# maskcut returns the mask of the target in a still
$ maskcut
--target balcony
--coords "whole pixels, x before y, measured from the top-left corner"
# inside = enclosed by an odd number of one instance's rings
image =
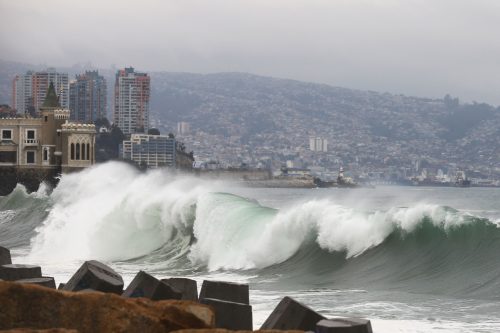
[[[40,142],[38,139],[25,139],[24,142],[24,146],[38,146]]]

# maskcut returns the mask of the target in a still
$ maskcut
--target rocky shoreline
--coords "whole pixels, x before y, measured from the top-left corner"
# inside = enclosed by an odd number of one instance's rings
[[[53,277],[43,277],[41,266],[12,264],[9,250],[0,246],[0,330],[10,332],[168,332],[178,331],[184,333],[193,332],[206,333],[210,332],[253,331],[252,308],[249,299],[249,285],[222,281],[203,281],[199,294],[196,281],[186,278],[177,278],[159,279],[141,270],[126,288],[121,276],[110,267],[96,260],[86,261],[68,281],[60,284],[57,291]],[[372,333],[370,320],[356,318],[340,318],[328,319],[312,309],[289,297],[284,297],[261,326],[260,331],[313,331],[319,333]]]

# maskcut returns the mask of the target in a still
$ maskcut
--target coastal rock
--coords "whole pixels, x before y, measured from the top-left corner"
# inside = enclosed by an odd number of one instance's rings
[[[94,260],[84,262],[78,270],[65,285],[62,290],[69,291],[76,291],[84,289],[92,289],[105,292],[120,294],[122,293],[124,284],[121,276],[108,266],[95,260]]]
[[[191,279],[185,278],[170,278],[166,279],[161,279],[161,281],[169,285],[176,291],[182,294],[181,299],[186,300],[198,301],[198,294],[197,285],[196,281]]]
[[[181,299],[182,294],[176,291],[169,285],[155,278],[144,271],[140,271],[134,278],[122,295],[124,297],[134,298],[141,297],[145,297],[154,300]]]
[[[252,307],[247,304],[238,303],[209,298],[204,298],[199,301],[203,304],[210,305],[215,310],[215,327],[220,328],[235,330],[252,330]]]
[[[357,318],[338,318],[334,319],[321,320],[317,323],[316,328],[316,333],[372,333],[372,329],[371,325],[370,320],[363,319]]]
[[[41,271],[41,267],[39,266],[30,265],[10,264],[0,265],[0,279],[7,281],[13,281],[17,280],[34,278],[38,278],[42,276]]]
[[[269,329],[288,330],[292,330],[315,331],[317,323],[321,320],[326,319],[326,318],[304,305],[289,297],[285,297],[280,302],[261,327],[261,330]]]
[[[249,304],[249,288],[248,284],[241,284],[229,282],[219,281],[214,281],[204,280],[201,289],[199,297],[200,301],[205,298],[209,298],[223,300],[236,303]]]
[[[79,333],[77,330],[60,328],[42,329],[21,328],[17,329],[5,330],[0,331],[3,333]]]
[[[214,313],[208,306],[188,301],[152,301],[144,298],[136,299],[127,299],[114,294],[97,292],[87,293],[62,292],[34,285],[21,284],[9,282],[0,282],[0,329],[18,329],[22,328],[43,329],[57,328],[74,329],[81,333],[89,332],[169,332],[175,330],[190,328],[213,328],[214,322]]]
[[[26,279],[16,280],[15,282],[19,283],[34,284],[50,288],[55,289],[56,287],[55,281],[53,277],[39,277],[41,278],[36,278]]]
[[[12,264],[10,252],[10,250],[4,247],[0,246],[0,265]]]

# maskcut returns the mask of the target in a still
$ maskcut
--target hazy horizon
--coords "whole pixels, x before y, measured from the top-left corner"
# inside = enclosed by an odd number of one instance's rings
[[[141,70],[198,73],[239,72],[327,84],[335,86],[424,97],[440,98],[448,93],[463,100],[500,104],[500,43],[493,33],[500,30],[500,3],[490,0],[469,1],[431,0],[414,1],[374,0],[335,1],[317,0],[233,1],[215,0],[211,1],[187,0],[181,2],[149,0],[138,3],[130,1],[71,1],[54,0],[43,2],[31,0],[19,2],[0,0],[0,5],[4,18],[1,22],[0,40],[3,46],[2,60],[59,67],[90,63],[97,68],[132,66]]]

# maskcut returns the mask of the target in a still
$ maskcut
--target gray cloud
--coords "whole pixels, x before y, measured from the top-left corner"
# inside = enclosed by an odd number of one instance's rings
[[[20,1],[0,0],[0,39],[3,59],[64,66],[89,61],[100,67],[132,65],[145,70],[157,70],[199,72],[239,71],[318,82],[347,87],[434,97],[450,93],[466,100],[474,100],[500,104],[500,2],[495,0],[337,0],[169,0],[113,1],[91,0],[80,1],[50,0],[46,1],[30,0]]]

